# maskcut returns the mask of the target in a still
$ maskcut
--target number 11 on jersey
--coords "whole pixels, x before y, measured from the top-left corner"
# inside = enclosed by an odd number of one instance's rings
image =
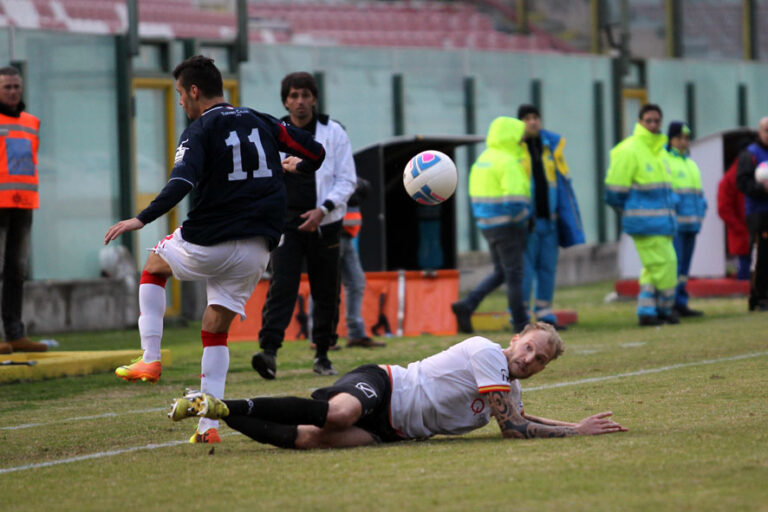
[[[225,141],[226,145],[232,147],[233,167],[232,172],[228,174],[229,181],[245,180],[247,177],[247,172],[243,171],[241,147],[241,141],[236,131],[231,131]],[[267,178],[272,176],[272,171],[267,166],[265,153],[258,132],[258,128],[253,128],[247,140],[254,145],[258,156],[256,168],[251,170],[254,178]]]

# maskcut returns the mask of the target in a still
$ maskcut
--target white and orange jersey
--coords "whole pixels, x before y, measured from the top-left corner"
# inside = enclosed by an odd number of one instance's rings
[[[459,435],[484,426],[490,421],[491,411],[484,395],[493,391],[511,392],[516,406],[522,413],[521,386],[515,378],[510,382],[508,362],[499,345],[483,337],[475,336],[457,344],[444,351],[417,362],[409,364],[407,368],[396,366],[387,366],[392,383],[390,414],[392,426],[405,438],[421,438],[438,434]]]

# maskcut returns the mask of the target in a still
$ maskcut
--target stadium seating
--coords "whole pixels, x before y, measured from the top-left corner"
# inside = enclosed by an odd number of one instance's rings
[[[553,51],[565,49],[562,43],[545,33],[533,30],[531,35],[515,35],[495,30],[492,17],[482,12],[471,2],[397,2],[326,0],[303,1],[253,0],[248,5],[251,41],[271,44],[288,43],[394,47],[471,48],[495,50]],[[125,31],[128,22],[124,0],[2,0],[0,4],[0,26],[11,25],[20,27],[95,33],[119,33]],[[198,0],[139,0],[139,32],[143,37],[196,38],[207,40],[231,39],[236,33],[236,18],[232,11],[202,9]]]

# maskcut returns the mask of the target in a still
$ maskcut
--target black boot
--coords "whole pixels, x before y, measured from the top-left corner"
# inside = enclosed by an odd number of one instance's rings
[[[676,305],[673,310],[681,317],[699,317],[705,315],[702,311],[690,309],[687,305]]]
[[[646,315],[638,315],[638,322],[639,326],[659,326],[665,322],[656,316]]]
[[[474,332],[471,321],[472,310],[460,301],[451,304],[451,308],[457,320],[459,332],[468,334],[472,334]]]

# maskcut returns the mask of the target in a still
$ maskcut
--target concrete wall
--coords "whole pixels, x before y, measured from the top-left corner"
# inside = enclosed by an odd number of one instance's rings
[[[556,286],[568,286],[615,279],[618,278],[618,244],[613,242],[608,244],[586,244],[560,250],[556,282]],[[464,294],[470,291],[486,276],[492,271],[492,265],[488,252],[467,252],[459,255],[460,285],[460,292]]]
[[[138,301],[135,283],[128,279],[101,278],[93,280],[56,281],[50,280],[25,282],[23,317],[29,335],[36,336],[49,333],[119,329],[136,327],[138,315]],[[567,286],[614,279],[618,278],[617,243],[600,245],[592,244],[577,246],[560,252],[557,279],[557,286]],[[460,288],[462,293],[468,292],[492,270],[488,252],[471,252],[459,254]],[[199,319],[205,306],[205,288],[203,283],[183,283],[183,316],[188,319]]]
[[[26,326],[28,335],[36,335],[59,332],[122,329],[135,326],[138,318],[138,300],[135,288],[122,279],[103,278],[94,280],[51,281],[50,280],[25,282],[23,313],[23,320]]]

